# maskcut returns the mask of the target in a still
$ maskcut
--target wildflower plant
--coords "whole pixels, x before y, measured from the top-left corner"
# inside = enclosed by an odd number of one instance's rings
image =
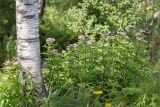
[[[149,71],[148,66],[149,65],[148,60],[147,48],[146,46],[147,42],[143,39],[142,40],[132,39],[126,36],[116,35],[118,36],[101,36],[99,40],[96,40],[96,34],[89,37],[86,35],[82,35],[77,39],[79,39],[78,43],[69,45],[67,50],[60,52],[56,51],[56,49],[48,47],[54,51],[58,52],[57,54],[45,53],[46,54],[45,76],[46,83],[49,88],[54,95],[49,98],[54,100],[52,105],[56,105],[58,101],[59,102],[64,101],[64,99],[69,99],[63,103],[71,104],[75,104],[83,106],[89,105],[93,107],[104,106],[107,98],[107,102],[111,102],[115,100],[118,101],[125,101],[125,98],[118,97],[121,96],[129,95],[129,89],[126,87],[133,87],[133,93],[131,96],[136,92],[137,92],[135,87],[142,81],[145,79]],[[126,93],[122,92],[127,89]],[[137,99],[133,99],[134,102]],[[58,100],[53,99],[55,98]]]

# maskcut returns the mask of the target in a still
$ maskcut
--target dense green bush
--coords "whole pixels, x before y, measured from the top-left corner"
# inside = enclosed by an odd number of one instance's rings
[[[160,40],[159,36],[160,32],[159,33],[160,25],[159,23],[160,19],[160,14],[159,16],[160,10],[160,1],[158,0],[148,0],[150,1],[144,0],[116,0],[112,1],[108,0],[109,1],[97,0],[86,0],[73,7],[71,7],[67,13],[67,22],[66,20],[69,29],[70,29],[77,34],[81,34],[85,32],[88,34],[107,33],[111,35],[114,35],[118,33],[130,35],[130,37],[136,37],[132,35],[139,35],[139,32],[143,32],[146,37],[146,40],[150,42],[148,42],[148,47],[150,55],[150,59],[153,65],[158,63],[159,66],[159,46]]]
[[[98,0],[86,0],[79,4],[78,5],[71,8],[68,12],[68,27],[77,33],[82,33],[84,28],[85,32],[90,33],[104,32],[110,34],[117,34],[117,32],[122,32],[130,33],[129,25],[135,27],[141,19],[142,17],[140,16],[142,16],[138,6],[141,4],[139,2],[142,0],[116,0],[112,1]]]
[[[46,46],[48,50],[45,54],[48,58],[46,60],[46,65],[44,69],[46,74],[45,80],[47,85],[50,92],[48,99],[45,99],[46,104],[51,104],[51,106],[57,106],[61,104],[61,100],[63,102],[62,106],[66,107],[64,103],[68,104],[80,106],[98,107],[103,105],[107,102],[112,103],[112,105],[117,104],[122,106],[122,102],[126,106],[130,106],[131,104],[136,105],[135,103],[141,94],[141,89],[137,87],[147,78],[150,70],[148,59],[148,56],[146,48],[147,44],[145,40],[139,38],[138,40],[129,38],[124,36],[114,36],[116,37],[110,36],[104,37],[97,41],[95,40],[95,36],[87,37],[83,35],[79,37],[80,41],[76,44],[73,44],[68,47],[66,51],[62,51],[61,53],[54,49],[54,45],[50,43]],[[103,95],[97,97],[92,94],[96,91],[102,91]]]

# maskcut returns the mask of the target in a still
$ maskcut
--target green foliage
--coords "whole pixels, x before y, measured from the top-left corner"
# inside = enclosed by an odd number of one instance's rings
[[[41,104],[42,107],[104,107],[102,106],[110,107],[110,105],[114,107],[158,107],[160,104],[160,79],[154,77],[150,71],[154,71],[149,60],[155,64],[158,61],[160,41],[159,35],[160,5],[160,0],[47,0],[47,5],[45,15],[41,21],[40,27],[41,47],[46,43],[46,38],[50,38],[51,41],[42,48],[44,53],[45,61],[45,66],[43,69],[45,77],[45,81],[48,91],[48,96],[42,99]],[[27,90],[32,90],[32,85],[30,81],[28,81],[26,89],[26,96],[23,95],[23,85],[18,78],[20,69],[16,65],[12,64],[1,70],[7,74],[0,74],[0,107],[35,107],[34,101],[35,97],[32,92]],[[15,54],[15,0],[0,0],[1,4],[0,5],[0,44],[1,49],[0,52],[0,66],[5,59],[9,60]],[[56,39],[55,44],[50,44],[55,40],[51,40],[52,36]],[[89,37],[81,35],[82,34],[89,35]],[[78,35],[80,35],[78,41],[77,40]],[[157,64],[156,69],[160,66]]]
[[[47,3],[48,6],[51,6],[56,8],[60,11],[64,12],[65,11],[71,7],[78,4],[80,2],[82,2],[82,0],[48,0]]]
[[[60,50],[65,49],[67,45],[76,41],[76,34],[71,30],[67,27],[66,18],[67,18],[66,14],[69,8],[73,7],[73,6],[78,4],[82,0],[47,0],[46,9],[45,14],[41,22],[40,26],[41,42],[42,47],[45,43],[46,38],[50,37],[51,39],[52,37],[56,39],[56,48],[58,48]]]
[[[65,48],[66,45],[69,44],[70,41],[74,39],[74,33],[68,29],[66,24],[65,21],[65,17],[63,17],[64,15],[60,13],[59,12],[55,7],[47,7],[46,10],[45,16],[44,16],[42,21],[41,22],[40,30],[41,34],[41,36],[40,36],[42,41],[41,44],[44,45],[46,41],[45,42],[46,38],[50,37],[54,37],[55,38],[57,43],[56,43],[57,48],[61,49]]]
[[[20,99],[19,95],[20,97],[20,95],[19,91],[21,90],[19,81],[17,80],[19,79],[14,79],[16,75],[13,73],[8,74],[10,75],[2,74],[1,74],[0,89],[1,93],[0,94],[0,107],[8,107],[15,106],[18,102],[19,104]]]
[[[80,40],[77,44],[73,44],[68,47],[66,51],[62,51],[61,53],[54,49],[54,45],[50,44],[46,45],[48,50],[46,54],[48,58],[45,60],[47,61],[46,66],[44,69],[46,74],[45,80],[47,85],[50,92],[48,99],[45,99],[46,104],[51,104],[51,106],[56,106],[62,104],[59,102],[63,101],[64,107],[66,107],[64,103],[68,104],[80,106],[98,107],[104,105],[106,101],[114,104],[119,104],[123,102],[128,106],[135,103],[140,93],[139,89],[135,89],[140,85],[138,84],[144,81],[149,73],[149,68],[148,57],[146,49],[146,41],[142,39],[143,40],[138,40],[132,39],[122,36],[100,38],[100,40],[96,42],[94,36],[90,38],[83,36],[79,36]],[[92,93],[98,90],[103,91],[103,95],[98,97],[94,96]]]
[[[7,59],[8,60],[12,58],[15,54],[15,1],[13,0],[4,0],[6,1],[0,0],[0,42],[1,40],[0,45],[1,48],[0,53],[0,66],[1,68],[3,61]]]
[[[91,33],[103,32],[110,34],[116,34],[117,32],[124,31],[128,33],[130,32],[130,29],[128,27],[129,25],[136,26],[136,24],[140,21],[141,17],[141,13],[138,8],[138,2],[139,4],[140,0],[116,0],[112,1],[100,0],[86,0],[76,6],[71,8],[68,12],[68,18],[67,23],[68,21],[68,27],[74,31],[74,32],[83,33],[82,28],[86,31],[84,32]]]
[[[69,29],[70,29],[77,34],[81,34],[85,32],[88,34],[107,33],[111,35],[114,35],[120,32],[126,33],[132,37],[134,35],[139,35],[139,32],[143,32],[146,37],[146,41],[147,39],[149,45],[148,45],[150,52],[150,57],[152,64],[158,64],[159,66],[159,46],[160,40],[159,36],[160,32],[160,23],[159,25],[160,19],[160,8],[160,4],[159,0],[148,0],[150,1],[144,0],[112,0],[114,1],[107,0],[109,1],[101,0],[86,0],[73,7],[71,7],[67,13],[67,22],[66,20]]]
[[[160,18],[160,1],[158,0],[153,0],[149,1],[145,1],[140,4],[140,9],[142,14],[141,15],[142,19],[141,17],[141,22],[139,24],[139,28],[142,29],[146,29],[142,32],[146,35],[148,42],[149,40],[149,44],[150,54],[151,60],[153,64],[158,64],[159,66],[159,48],[160,50],[159,46],[160,38],[159,39],[160,29],[160,22],[159,24]]]
[[[22,84],[20,79],[19,78],[20,73],[20,69],[17,65],[16,63],[18,62],[14,62],[12,63],[8,62],[5,64],[7,64],[2,70],[5,72],[9,72],[5,74],[3,73],[0,74],[0,107],[30,107],[34,106],[34,101],[31,91],[29,91],[25,90],[26,95],[23,94],[24,91],[23,84]],[[31,86],[30,84],[29,87]]]
[[[144,80],[146,81],[140,84],[140,90],[141,88],[140,94],[135,105],[139,107],[147,107],[145,106],[150,107],[158,107],[160,104],[160,91],[159,93],[160,87],[160,80],[159,78],[155,79],[153,77],[147,78],[147,80]]]

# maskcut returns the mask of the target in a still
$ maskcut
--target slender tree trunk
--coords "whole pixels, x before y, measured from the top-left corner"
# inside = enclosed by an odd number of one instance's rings
[[[33,87],[37,86],[36,87],[38,90],[37,96],[40,97],[46,94],[46,92],[43,80],[41,69],[41,62],[40,49],[39,30],[39,23],[38,4],[38,0],[16,0],[16,15],[17,33],[17,51],[18,59],[22,68],[24,74],[31,74],[32,78]]]
[[[38,6],[39,4],[39,17],[41,18],[44,14],[45,12],[46,0],[38,0],[39,2]]]

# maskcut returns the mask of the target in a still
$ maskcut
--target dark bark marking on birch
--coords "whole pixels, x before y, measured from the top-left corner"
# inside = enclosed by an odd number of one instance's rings
[[[34,4],[31,3],[26,3],[23,5],[30,6]]]
[[[26,15],[28,16],[24,16],[23,18],[30,19],[34,18],[36,15]]]
[[[26,39],[18,37],[17,40],[20,41],[27,41],[29,43],[35,42],[39,42],[39,38],[30,38]]]
[[[18,55],[19,59],[24,60],[33,60],[33,58],[26,56],[19,55],[19,57]]]

